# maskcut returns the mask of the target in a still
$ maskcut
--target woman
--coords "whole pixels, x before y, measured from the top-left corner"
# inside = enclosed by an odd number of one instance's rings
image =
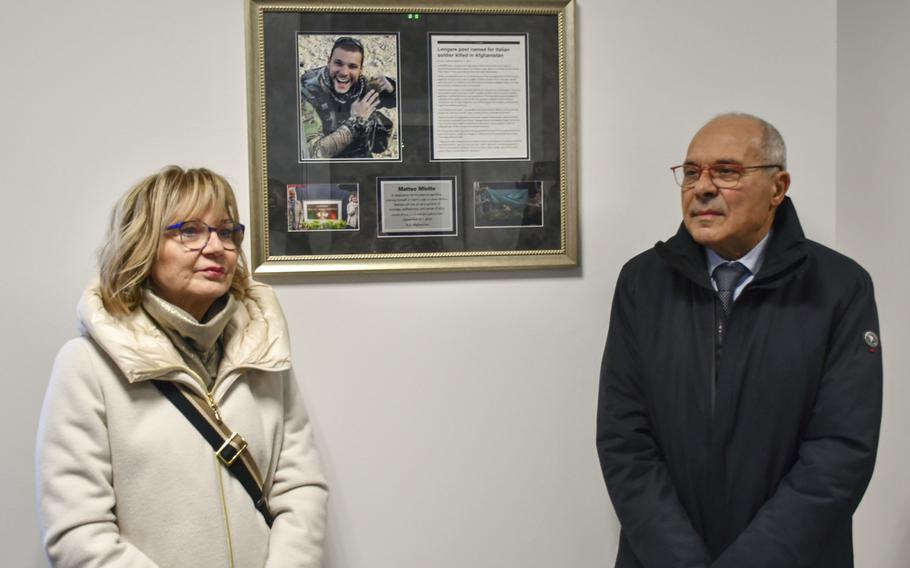
[[[225,178],[205,169],[184,170],[171,165],[134,186],[115,207],[107,241],[100,254],[100,279],[85,292],[78,309],[82,337],[69,341],[57,356],[42,412],[37,445],[39,519],[45,548],[52,565],[61,567],[246,566],[320,567],[327,492],[309,424],[291,367],[286,323],[272,289],[249,279],[240,244],[244,234],[233,193]],[[219,454],[197,427],[171,397],[196,401],[195,417],[223,430],[226,443]],[[261,483],[262,500],[239,476],[246,472]]]

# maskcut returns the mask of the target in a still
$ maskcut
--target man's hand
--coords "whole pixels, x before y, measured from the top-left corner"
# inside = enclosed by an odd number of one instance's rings
[[[352,117],[367,119],[375,111],[379,104],[379,94],[374,90],[369,90],[363,98],[357,100],[352,103],[350,113]]]
[[[394,86],[386,76],[382,75],[375,80],[376,85],[380,91],[391,93],[394,91]]]

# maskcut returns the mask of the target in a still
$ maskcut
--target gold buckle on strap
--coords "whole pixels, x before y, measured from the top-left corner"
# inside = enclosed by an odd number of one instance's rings
[[[243,451],[247,450],[247,444],[240,434],[234,431],[231,435],[221,446],[215,453],[218,458],[227,466],[229,467],[233,464]],[[233,448],[235,447],[231,444],[236,437],[239,441],[239,448],[237,448],[235,453],[230,459],[226,459],[222,453],[227,448]]]

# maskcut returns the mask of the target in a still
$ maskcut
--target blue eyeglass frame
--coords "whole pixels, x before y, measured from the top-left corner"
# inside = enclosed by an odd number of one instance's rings
[[[213,227],[200,220],[194,220],[192,219],[179,222],[166,227],[165,230],[180,230],[186,223],[198,223],[207,228],[209,233],[205,240],[203,246],[196,248],[190,248],[190,250],[200,250],[207,246],[211,233],[217,233],[219,227]],[[234,226],[232,233],[235,234],[239,232],[241,233],[245,233],[245,224],[231,222]],[[234,245],[239,248],[240,243],[234,242]]]

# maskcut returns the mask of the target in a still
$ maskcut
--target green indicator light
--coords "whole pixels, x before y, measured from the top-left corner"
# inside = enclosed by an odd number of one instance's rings
[[[414,14],[414,19],[418,19],[420,18],[420,14],[419,13],[415,13],[417,14]]]
[[[407,15],[408,20],[409,19],[413,19],[413,14],[409,13]]]

